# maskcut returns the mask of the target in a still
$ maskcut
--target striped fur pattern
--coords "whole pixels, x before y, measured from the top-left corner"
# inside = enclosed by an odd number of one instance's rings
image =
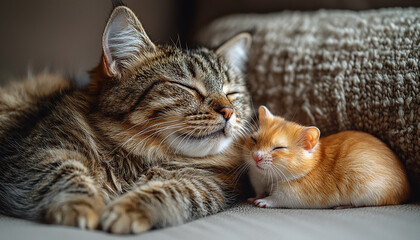
[[[246,131],[247,120],[250,115],[250,100],[241,71],[247,58],[242,58],[231,61],[230,57],[240,48],[241,54],[249,48],[250,35],[245,33],[237,35],[216,51],[206,49],[184,50],[171,46],[157,46],[150,41],[136,17],[127,7],[115,8],[106,27],[103,39],[103,55],[100,64],[93,70],[91,83],[86,88],[78,88],[59,76],[46,74],[0,89],[0,213],[26,219],[90,229],[100,228],[113,233],[139,233],[155,227],[164,227],[178,224],[221,211],[234,201],[238,194],[233,173],[240,161],[232,143],[241,137]]]

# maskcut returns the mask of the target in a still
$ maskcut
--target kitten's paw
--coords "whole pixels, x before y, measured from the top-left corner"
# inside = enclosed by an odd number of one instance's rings
[[[258,199],[254,201],[254,205],[261,208],[270,208],[277,207],[276,203],[271,199],[267,197],[268,198]]]
[[[46,220],[48,223],[55,224],[70,226],[76,226],[82,229],[93,229],[97,228],[99,222],[99,218],[98,209],[93,207],[91,201],[77,200],[79,201],[72,201],[52,204],[54,205],[47,210]]]
[[[250,198],[246,199],[249,201],[247,202],[254,203],[256,200],[261,199],[266,197],[266,194],[261,194],[259,195],[254,198]]]
[[[101,218],[101,226],[103,230],[109,232],[119,234],[125,234],[132,233],[136,234],[144,232],[151,229],[152,225],[150,219],[139,209],[130,201],[125,200],[127,199],[122,198],[110,204],[104,211]]]

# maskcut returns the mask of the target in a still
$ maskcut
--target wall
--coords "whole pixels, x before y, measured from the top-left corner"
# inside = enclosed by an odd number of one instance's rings
[[[94,67],[98,62],[101,54],[101,36],[112,7],[111,1],[101,0],[12,0],[1,2],[0,15],[0,83],[12,77],[17,78],[25,76],[29,69],[34,72],[38,72],[47,69],[54,71],[60,71],[73,77],[87,80],[87,71]],[[164,42],[176,37],[178,30],[178,8],[177,1],[169,0],[139,1],[127,0],[125,2],[137,15],[151,38],[158,42]]]

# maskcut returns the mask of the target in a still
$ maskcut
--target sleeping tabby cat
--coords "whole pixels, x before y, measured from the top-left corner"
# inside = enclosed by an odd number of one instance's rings
[[[100,64],[91,72],[91,82],[87,87],[79,89],[64,79],[53,75],[42,76],[0,90],[0,213],[27,219],[91,229],[101,226],[103,230],[115,233],[138,233],[157,227],[174,225],[221,211],[237,196],[233,186],[232,171],[240,160],[231,155],[231,142],[239,138],[244,131],[250,112],[250,100],[242,75],[250,42],[250,35],[246,33],[239,34],[214,51],[203,48],[192,50],[184,50],[171,46],[158,46],[151,42],[133,12],[125,6],[119,6],[114,9],[106,26],[102,39],[103,53]]]

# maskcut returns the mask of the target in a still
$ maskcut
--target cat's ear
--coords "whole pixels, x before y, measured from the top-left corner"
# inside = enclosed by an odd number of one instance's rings
[[[312,127],[307,127],[302,130],[301,132],[301,136],[302,146],[305,150],[310,151],[312,151],[318,144],[320,135],[320,131],[317,127],[311,126]]]
[[[259,114],[258,118],[260,123],[261,123],[266,120],[269,119],[275,118],[274,117],[274,115],[264,106],[260,106],[259,109]]]
[[[244,72],[246,64],[248,60],[248,53],[251,45],[252,39],[251,34],[247,33],[248,32],[243,32],[233,37],[229,40],[220,46],[216,51],[217,54],[224,57],[228,62],[232,66],[237,68]]]
[[[145,32],[140,22],[132,11],[128,8],[124,6],[118,6],[112,12],[104,31],[102,40],[103,52],[103,66],[108,77],[119,77],[123,76],[125,72],[131,69],[136,62],[141,61],[142,57],[156,48]]]

